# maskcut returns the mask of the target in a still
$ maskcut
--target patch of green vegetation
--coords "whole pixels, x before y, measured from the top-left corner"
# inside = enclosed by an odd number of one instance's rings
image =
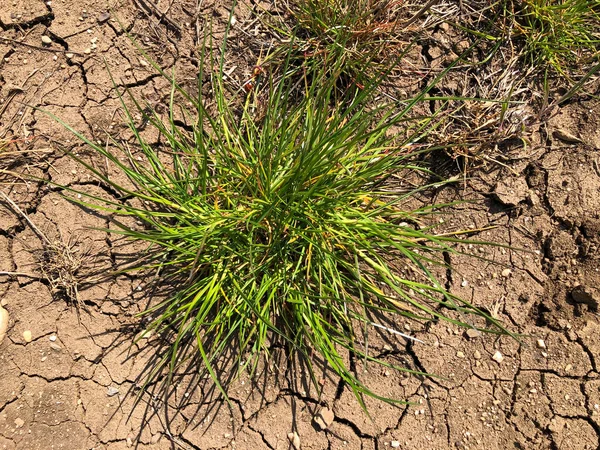
[[[415,321],[442,320],[466,326],[467,314],[481,316],[498,331],[503,330],[491,316],[448,292],[435,275],[437,267],[446,270],[443,252],[455,253],[451,244],[459,239],[457,234],[436,234],[432,215],[443,205],[407,208],[410,198],[429,186],[408,187],[403,178],[416,173],[431,175],[416,163],[413,142],[427,134],[432,117],[409,120],[409,113],[424,98],[429,88],[407,104],[372,104],[377,83],[340,96],[336,81],[346,69],[345,61],[323,59],[324,65],[307,66],[302,94],[298,94],[296,78],[288,77],[277,83],[269,77],[264,113],[257,117],[254,110],[228,98],[223,83],[223,66],[210,71],[208,86],[203,86],[205,69],[200,67],[198,92],[210,91],[211,97],[191,96],[173,80],[169,115],[162,118],[132,97],[135,108],[164,139],[161,149],[149,144],[135,125],[134,113],[123,104],[136,145],[131,147],[114,140],[104,147],[65,126],[127,176],[127,183],[120,182],[75,156],[99,181],[119,194],[120,200],[108,201],[79,191],[75,202],[122,217],[131,217],[144,226],[130,227],[117,220],[118,233],[148,244],[148,251],[125,270],[158,270],[161,284],[175,286],[171,295],[142,314],[149,320],[147,330],[160,334],[169,346],[147,378],[147,385],[162,380],[168,386],[170,375],[199,355],[203,368],[226,396],[221,370],[254,372],[262,359],[270,359],[273,348],[282,347],[306,362],[315,388],[320,389],[312,364],[319,360],[345,381],[364,407],[363,394],[394,402],[399,399],[383,398],[362,382],[345,357],[348,353],[369,363],[411,372],[410,368],[394,365],[369,351],[368,336],[374,331],[403,335],[395,328],[400,317]],[[401,277],[398,266],[409,268],[415,278]],[[233,348],[235,357],[225,363]]]
[[[290,0],[286,5],[287,14],[291,21],[270,15],[269,26],[288,41],[294,40],[293,59],[302,70],[309,66],[319,66],[326,71],[331,61],[337,61],[341,69],[341,74],[360,87],[372,77],[389,69],[390,64],[394,65],[409,45],[400,39],[396,32],[404,26],[400,17],[400,12],[403,7],[398,0]],[[268,60],[281,61],[282,55],[289,56],[289,46],[283,45],[273,51]]]
[[[504,4],[505,13],[510,19],[511,35],[524,41],[524,57],[530,64],[553,68],[560,75],[569,76],[573,70],[581,70],[597,63],[600,52],[600,0],[521,0]]]

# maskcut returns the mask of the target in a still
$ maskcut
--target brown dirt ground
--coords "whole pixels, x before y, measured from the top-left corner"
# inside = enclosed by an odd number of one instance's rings
[[[371,368],[363,377],[385,395],[411,400],[413,405],[397,407],[368,401],[373,420],[366,418],[350,392],[330,382],[319,400],[313,391],[295,383],[240,379],[232,388],[232,407],[225,406],[192,392],[179,397],[189,399],[178,412],[170,408],[171,417],[152,413],[162,402],[155,397],[132,410],[133,398],[127,395],[148,357],[142,342],[140,354],[132,354],[119,331],[135,323],[142,295],[135,277],[126,277],[78,286],[85,311],[51,294],[52,286],[36,262],[44,243],[24,219],[25,214],[49,240],[65,242],[74,254],[88,254],[79,273],[89,279],[116,266],[135,246],[122,245],[116,236],[88,228],[108,226],[106,218],[90,214],[64,200],[54,188],[17,177],[25,174],[110,195],[92,183],[86,173],[58,149],[66,147],[87,157],[75,138],[45,115],[24,105],[43,106],[85,134],[99,140],[126,132],[121,111],[106,70],[108,65],[116,82],[155,105],[163,102],[168,88],[141,59],[114,18],[119,17],[164,68],[176,67],[179,79],[193,83],[196,62],[194,50],[207,13],[221,29],[229,12],[221,3],[184,1],[158,3],[154,11],[149,0],[70,1],[0,0],[0,137],[15,141],[2,156],[3,193],[22,208],[20,214],[6,201],[0,201],[0,271],[28,273],[24,276],[0,276],[0,296],[11,317],[8,335],[0,347],[0,449],[125,449],[136,445],[142,449],[280,449],[289,448],[288,432],[297,431],[304,449],[384,449],[397,444],[404,449],[594,449],[599,447],[600,417],[600,323],[597,315],[600,279],[600,104],[596,101],[572,101],[555,110],[548,122],[529,129],[528,145],[513,146],[499,164],[488,164],[469,174],[468,181],[439,191],[436,201],[452,201],[466,196],[477,201],[448,210],[443,218],[450,229],[494,226],[477,237],[529,251],[473,246],[463,249],[486,258],[452,257],[456,272],[443,276],[451,291],[492,312],[514,331],[528,336],[519,343],[509,338],[469,337],[461,330],[438,322],[410,330],[425,343],[411,345],[395,340],[373,342],[389,360],[436,374],[442,378],[420,379]],[[241,86],[261,49],[252,4],[241,5],[233,31],[232,83]],[[437,28],[438,40],[418,48],[415,63],[433,66],[443,57],[444,28]],[[318,431],[310,420],[323,402],[332,407],[336,417],[327,432]],[[110,8],[112,18],[100,24],[99,16]],[[32,342],[24,341],[23,331],[31,330]],[[51,45],[42,45],[43,34],[53,39]],[[491,358],[498,350],[503,356],[501,363]],[[564,133],[580,138],[574,143]]]

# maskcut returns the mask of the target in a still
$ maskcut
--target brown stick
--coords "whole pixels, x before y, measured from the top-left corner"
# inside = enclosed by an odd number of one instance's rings
[[[426,13],[429,8],[439,1],[440,0],[430,0],[427,4],[422,7],[413,17],[403,24],[402,23],[402,28],[406,28],[412,24],[417,20],[423,15]]]
[[[82,53],[69,50],[49,48],[30,44],[20,41],[0,36],[0,40],[2,41],[27,47],[42,51],[56,53],[71,53],[75,55],[82,56],[89,56]]]

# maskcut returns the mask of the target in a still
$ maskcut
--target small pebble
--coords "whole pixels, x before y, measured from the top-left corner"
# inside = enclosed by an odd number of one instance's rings
[[[52,39],[48,36],[43,35],[41,39],[43,44],[45,45],[49,45],[52,44]]]
[[[119,389],[112,386],[109,386],[107,389],[107,394],[110,398],[111,397],[119,393]]]
[[[57,339],[56,335],[51,335],[49,338],[49,339],[51,342],[55,342]]]
[[[8,329],[9,319],[9,314],[7,310],[0,306],[0,344],[1,344],[5,337]]]
[[[72,59],[74,56],[74,54],[72,53],[66,53],[65,56],[67,59]]]
[[[545,341],[542,339],[538,339],[537,342],[537,347],[541,349],[546,349]]]
[[[502,352],[496,351],[492,357],[492,359],[499,363],[500,363],[503,361],[504,357],[501,353]]]
[[[565,372],[569,372],[572,368],[573,366],[571,364],[567,364],[565,367]]]
[[[111,17],[109,12],[102,12],[97,18],[97,22],[100,24],[102,24],[108,21],[110,18]]]
[[[89,55],[91,52],[91,48],[86,48],[83,53],[87,55]]]
[[[62,347],[55,343],[51,343],[50,346],[52,350],[59,352],[62,350]]]
[[[466,332],[467,336],[471,339],[473,339],[477,338],[481,336],[481,333],[477,330],[473,328],[469,328]]]
[[[473,354],[474,359],[478,360],[481,359],[481,353],[477,350],[475,350]]]
[[[295,432],[291,432],[293,433],[288,433],[288,435],[287,436],[292,446],[295,450],[300,450],[300,440],[299,435]]]
[[[501,272],[501,275],[506,278],[510,276],[512,273],[511,269],[507,269],[509,268],[505,269]]]
[[[464,358],[465,356],[465,355],[462,351],[458,351],[456,354],[457,357],[460,358]]]
[[[25,330],[23,333],[23,339],[28,343],[32,341],[32,332],[29,330]]]
[[[399,448],[400,446],[400,442],[398,441],[391,441],[390,446],[393,448]]]
[[[322,431],[326,429],[333,423],[335,416],[332,410],[329,408],[323,407],[317,415],[315,415],[313,419],[315,423],[320,429]]]

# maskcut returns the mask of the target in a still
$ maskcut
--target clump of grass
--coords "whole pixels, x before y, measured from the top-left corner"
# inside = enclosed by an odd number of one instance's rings
[[[466,322],[444,312],[450,310],[479,315],[496,324],[487,314],[450,294],[433,274],[432,265],[444,265],[443,252],[453,252],[450,243],[458,239],[455,235],[439,235],[424,224],[438,206],[407,210],[402,206],[421,188],[406,188],[394,178],[410,172],[428,172],[415,164],[411,143],[425,134],[430,122],[426,117],[414,124],[406,119],[420,97],[401,107],[396,104],[373,106],[374,84],[340,98],[335,78],[345,69],[341,61],[332,61],[328,70],[316,68],[306,75],[304,95],[297,98],[296,81],[286,77],[279,83],[270,82],[263,116],[258,121],[250,108],[228,98],[222,82],[223,67],[210,71],[208,87],[200,83],[198,96],[189,95],[173,80],[169,116],[162,118],[131,98],[137,108],[160,133],[165,143],[160,149],[147,143],[136,127],[131,110],[122,102],[137,143],[135,148],[113,141],[102,147],[69,127],[77,136],[127,175],[127,186],[79,159],[99,181],[120,194],[121,200],[107,201],[80,191],[85,205],[144,223],[140,230],[116,221],[120,233],[136,241],[148,242],[149,250],[125,270],[159,269],[161,283],[174,287],[167,299],[145,310],[148,328],[166,338],[167,350],[150,371],[146,386],[174,373],[196,355],[203,361],[202,369],[226,395],[221,369],[231,348],[237,349],[232,371],[254,371],[262,358],[269,359],[278,343],[307,362],[316,388],[320,389],[310,362],[320,359],[352,389],[363,406],[363,394],[378,396],[358,378],[344,358],[345,351],[372,363],[410,372],[409,368],[392,365],[369,352],[363,341],[373,329],[395,331],[393,318],[402,317],[414,320],[445,320],[465,326]],[[395,266],[407,266],[420,275],[412,279],[401,278]],[[205,70],[201,66],[198,80],[204,80]],[[212,94],[208,99],[201,94],[207,90]],[[168,386],[170,376],[162,380]]]
[[[297,66],[303,70],[308,66],[320,66],[325,69],[324,65],[337,60],[348,81],[355,83],[360,87],[370,78],[387,70],[390,64],[394,66],[408,46],[407,39],[402,39],[397,32],[407,24],[403,22],[405,8],[399,0],[289,0],[285,5],[286,13],[292,20],[279,17],[269,22],[269,26],[285,39],[294,41],[294,58]],[[265,64],[272,62],[281,63],[282,58],[289,57],[289,46],[281,45],[267,57]],[[277,16],[269,15],[272,19]]]
[[[597,61],[600,50],[600,0],[522,0],[503,3],[504,13],[512,36],[523,41],[523,57],[530,64],[553,69],[558,75],[567,76],[572,74],[573,70],[580,70],[584,72]]]

